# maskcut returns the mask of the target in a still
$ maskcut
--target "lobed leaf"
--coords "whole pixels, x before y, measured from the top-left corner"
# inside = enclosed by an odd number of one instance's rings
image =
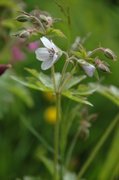
[[[55,35],[63,38],[67,38],[66,37],[62,31],[58,29],[57,29],[52,28],[48,29],[47,33],[50,35]]]
[[[40,81],[38,82],[37,80],[36,82],[34,78],[34,82],[30,82],[22,80],[19,78],[12,76],[11,77],[11,78],[23,85],[32,89],[38,90],[41,91],[47,91],[45,92],[50,91],[52,90],[46,87],[42,84],[41,85]]]
[[[84,75],[81,75],[83,76],[73,76],[71,80],[65,85],[64,90],[70,89],[72,87],[76,85],[86,78],[88,76]]]
[[[73,95],[71,91],[66,91],[62,93],[64,94],[63,95],[70,99],[74,101],[88,105],[93,106],[90,102],[87,101],[85,97],[84,97]]]

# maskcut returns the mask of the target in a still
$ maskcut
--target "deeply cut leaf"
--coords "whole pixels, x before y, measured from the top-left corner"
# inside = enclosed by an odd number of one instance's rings
[[[32,89],[38,90],[41,91],[47,91],[45,92],[50,91],[52,90],[48,88],[44,86],[44,85],[37,81],[36,82],[34,78],[34,82],[30,82],[22,80],[19,78],[12,76],[12,80],[13,79],[23,85]]]
[[[66,90],[76,85],[86,78],[88,76],[84,75],[81,75],[83,76],[76,76],[72,77],[72,79],[65,85],[64,90]]]
[[[88,105],[93,106],[91,103],[87,101],[85,97],[78,96],[71,94],[73,93],[69,91],[65,91],[64,93],[63,91],[63,95],[70,99],[74,101]]]

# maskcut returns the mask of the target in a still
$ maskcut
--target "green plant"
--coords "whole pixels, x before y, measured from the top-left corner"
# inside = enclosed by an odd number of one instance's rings
[[[86,51],[82,41],[78,36],[76,39],[67,51],[65,51],[57,47],[51,40],[54,36],[58,36],[60,38],[66,38],[66,35],[58,29],[54,29],[53,24],[59,19],[51,17],[48,13],[38,10],[29,13],[22,11],[20,15],[15,19],[21,22],[26,22],[28,27],[14,34],[15,37],[28,39],[27,38],[32,40],[40,38],[41,41],[44,46],[39,48],[35,51],[36,57],[38,60],[42,62],[41,67],[42,70],[47,70],[51,68],[51,74],[47,75],[41,72],[40,73],[34,69],[25,68],[28,73],[30,73],[30,76],[26,78],[26,80],[21,79],[14,76],[13,79],[24,85],[33,89],[45,92],[52,92],[56,99],[57,119],[54,131],[54,149],[50,148],[44,141],[41,137],[40,139],[42,142],[54,155],[54,162],[48,159],[44,156],[39,156],[48,169],[51,175],[54,180],[76,179],[80,179],[85,170],[90,163],[110,132],[112,131],[118,120],[118,117],[107,131],[101,140],[94,152],[94,156],[91,156],[89,160],[81,171],[78,176],[74,173],[69,172],[67,168],[71,158],[73,149],[77,141],[77,137],[83,134],[83,136],[88,135],[90,124],[89,119],[82,122],[77,129],[74,140],[70,146],[69,151],[66,153],[67,138],[76,113],[77,113],[77,108],[73,108],[73,114],[70,118],[66,126],[63,121],[64,118],[63,115],[64,110],[62,109],[62,105],[61,101],[63,96],[64,96],[76,102],[83,104],[93,106],[87,99],[88,96],[92,94],[97,90],[99,91],[98,85],[90,84],[86,83],[86,82],[82,84],[81,82],[88,77],[92,78],[94,76],[99,79],[98,73],[98,69],[105,72],[110,73],[109,65],[98,57],[100,52],[109,59],[116,60],[116,55],[109,48],[99,47],[91,51]],[[63,62],[63,66],[60,72],[55,72],[55,64],[60,58]],[[58,4],[62,10],[67,16],[68,19],[68,23],[70,23],[68,13],[68,9],[66,12],[60,4]],[[30,128],[28,129],[37,136],[37,134]],[[114,99],[114,93],[113,95],[112,99]]]

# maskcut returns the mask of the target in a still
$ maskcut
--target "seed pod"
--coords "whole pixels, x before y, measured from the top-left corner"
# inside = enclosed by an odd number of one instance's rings
[[[20,22],[25,22],[29,21],[29,16],[25,15],[21,15],[17,17],[16,16],[16,20]]]

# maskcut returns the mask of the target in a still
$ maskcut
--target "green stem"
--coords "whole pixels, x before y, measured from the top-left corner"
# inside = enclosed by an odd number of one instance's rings
[[[72,154],[77,141],[79,136],[80,130],[80,128],[75,135],[73,140],[69,148],[67,155],[65,166],[67,167],[69,165],[71,157],[72,157]]]
[[[40,18],[39,20],[38,18],[34,16],[29,16],[36,21],[40,26],[42,29],[43,33],[46,33],[46,31],[41,21],[40,22]]]
[[[54,142],[54,180],[58,180],[59,178],[58,163],[59,165],[58,161],[59,153],[59,133],[60,127],[61,113],[61,94],[57,92],[56,93],[56,102],[57,116],[57,120],[55,125],[55,129]]]
[[[69,63],[72,58],[71,56],[70,58],[66,52],[63,52],[66,57],[66,60],[63,67],[62,71],[61,75],[62,74],[61,80],[61,84],[65,76],[67,68],[68,68]]]
[[[76,66],[74,66],[74,67],[71,71],[69,75],[67,77],[63,82],[60,87],[59,90],[61,92],[66,84],[72,77],[72,76],[76,69]]]
[[[51,68],[52,79],[54,87],[54,91],[56,95],[57,88],[56,86],[55,73],[55,69],[54,64]]]
[[[89,57],[90,57],[94,54],[100,51],[103,51],[103,49],[104,48],[101,47],[97,48],[93,50],[92,51],[88,56]]]
[[[77,177],[77,180],[80,180],[85,172],[88,168],[95,157],[102,146],[108,137],[109,135],[112,131],[119,120],[119,113],[109,126],[104,134],[94,149],[84,165],[80,171]]]

